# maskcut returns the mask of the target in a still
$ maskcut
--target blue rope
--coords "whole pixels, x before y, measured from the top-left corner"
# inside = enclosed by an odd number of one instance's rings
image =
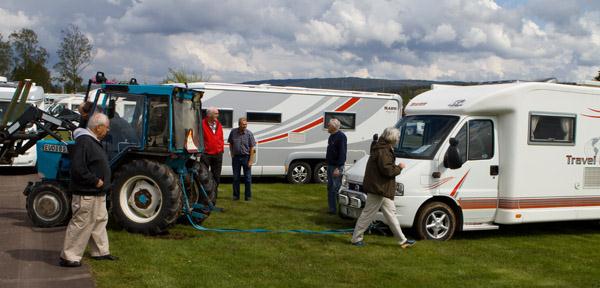
[[[345,234],[352,233],[354,229],[353,228],[345,229],[319,230],[306,230],[302,229],[280,230],[256,229],[247,229],[225,228],[207,228],[198,224],[193,221],[191,208],[185,187],[185,185],[182,172],[180,175],[180,180],[182,187],[185,205],[184,208],[184,212],[186,216],[192,227],[199,231],[214,232],[226,233],[230,232],[241,233],[289,233],[312,234],[330,235],[333,234]],[[201,190],[205,198],[209,200],[209,209],[213,211],[214,207],[208,197],[208,196],[201,183],[198,183]]]

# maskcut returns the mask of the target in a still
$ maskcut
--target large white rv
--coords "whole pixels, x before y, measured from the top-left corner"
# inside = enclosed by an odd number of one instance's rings
[[[296,87],[281,87],[266,85],[253,85],[210,83],[192,83],[187,86],[205,93],[202,100],[204,108],[215,107],[219,109],[219,119],[224,128],[224,137],[226,141],[231,129],[237,127],[237,122],[240,117],[247,117],[248,129],[253,132],[257,142],[257,153],[256,162],[252,167],[252,176],[285,175],[291,183],[326,182],[326,172],[325,157],[328,135],[326,125],[330,118],[337,118],[342,124],[342,130],[347,134],[348,142],[347,165],[351,165],[367,153],[374,133],[378,133],[387,123],[395,123],[402,115],[402,98],[395,94],[302,88]],[[224,157],[223,175],[232,175],[231,159],[227,146]]]
[[[406,107],[406,116],[396,124],[401,132],[401,140],[395,151],[397,162],[403,162],[407,166],[396,179],[397,191],[395,199],[399,221],[403,227],[414,227],[422,238],[442,240],[451,238],[456,231],[469,230],[498,229],[498,224],[510,224],[553,221],[600,219],[600,82],[587,82],[585,86],[530,82],[462,87],[454,86],[438,86],[412,99]],[[338,197],[342,215],[358,218],[366,199],[362,186],[367,156],[347,171]],[[378,220],[385,222],[380,213]]]
[[[16,89],[16,83],[8,82],[5,77],[0,77],[0,120],[8,108]],[[34,167],[36,164],[37,155],[35,146],[31,147],[26,153],[13,159],[13,163],[0,165],[0,167],[12,166],[29,167]],[[44,110],[44,91],[42,87],[33,84],[30,89],[27,103],[35,106]],[[34,126],[28,129],[36,129]]]

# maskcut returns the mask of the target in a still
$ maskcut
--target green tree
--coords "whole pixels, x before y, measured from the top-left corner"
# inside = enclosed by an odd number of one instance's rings
[[[594,79],[597,81],[600,81],[600,71],[598,71],[598,77],[597,75]]]
[[[208,81],[210,77],[206,78],[200,73],[200,74],[194,71],[189,72],[182,68],[178,69],[169,68],[169,72],[166,78],[161,83],[182,83],[203,82]]]
[[[12,61],[13,56],[9,41],[3,41],[3,36],[0,32],[0,76],[10,76],[8,75],[11,71]]]
[[[54,88],[51,86],[50,73],[45,66],[48,55],[47,51],[39,45],[37,34],[31,29],[24,28],[19,31],[12,32],[9,37],[14,55],[14,67],[11,75],[13,80],[31,79],[47,91],[50,91]]]
[[[89,65],[92,59],[92,46],[89,40],[79,29],[76,25],[71,24],[65,29],[61,30],[63,37],[59,50],[57,52],[60,61],[53,67],[60,73],[60,79],[64,80],[64,89],[68,92],[75,92],[80,88],[83,79],[80,75],[83,69]]]

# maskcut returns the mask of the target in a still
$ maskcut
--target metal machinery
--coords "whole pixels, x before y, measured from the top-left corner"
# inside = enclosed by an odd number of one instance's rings
[[[137,233],[154,234],[165,232],[184,212],[197,223],[201,223],[213,209],[215,184],[205,164],[198,160],[203,148],[201,117],[201,104],[202,92],[194,91],[182,85],[138,85],[134,80],[127,84],[102,84],[93,95],[93,111],[101,111],[107,114],[110,120],[110,131],[102,143],[109,158],[112,171],[111,191],[108,197],[112,218],[126,230]],[[52,115],[37,108],[24,104],[28,93],[21,93],[30,83],[19,84],[11,103],[14,112],[6,113],[0,128],[0,162],[7,162],[33,145],[37,145],[39,182],[30,182],[24,192],[27,197],[27,211],[34,225],[41,227],[64,225],[70,218],[69,172],[71,159],[68,152],[74,140],[62,139],[64,134],[70,135],[78,126],[73,122],[80,122],[79,114],[66,109]],[[25,132],[33,123],[37,128],[35,132]],[[99,73],[96,78],[104,79],[104,75]]]

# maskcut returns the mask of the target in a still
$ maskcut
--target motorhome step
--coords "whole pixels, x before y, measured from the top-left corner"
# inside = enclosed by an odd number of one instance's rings
[[[495,230],[499,229],[499,226],[491,223],[465,223],[463,226],[463,231],[472,231],[491,230]]]

